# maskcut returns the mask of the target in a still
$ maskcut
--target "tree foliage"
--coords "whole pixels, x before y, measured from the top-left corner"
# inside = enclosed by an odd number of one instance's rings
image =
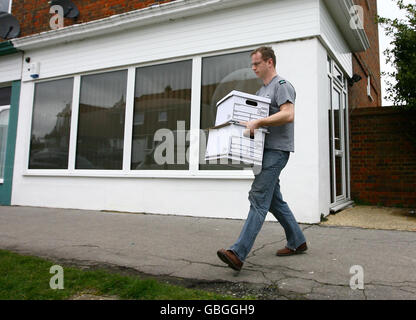
[[[390,72],[383,72],[382,74],[392,77],[396,82],[386,81],[387,87],[387,94],[386,99],[392,101],[395,106],[405,106],[406,109],[416,110],[416,4],[404,4],[403,0],[397,0],[397,4],[400,9],[406,11],[406,20],[385,18],[379,16],[378,20],[385,30],[387,35],[393,38],[391,44],[392,48],[384,51],[386,58],[386,63],[392,65],[396,71]]]

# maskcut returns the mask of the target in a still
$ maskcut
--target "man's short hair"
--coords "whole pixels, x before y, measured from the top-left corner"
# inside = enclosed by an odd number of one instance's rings
[[[274,67],[276,67],[276,57],[274,51],[271,47],[263,46],[256,49],[252,52],[251,52],[250,56],[255,55],[253,54],[259,53],[262,55],[262,59],[265,61],[268,61],[271,57],[273,61]]]

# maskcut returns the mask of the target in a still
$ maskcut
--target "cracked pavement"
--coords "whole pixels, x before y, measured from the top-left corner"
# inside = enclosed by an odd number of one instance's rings
[[[270,299],[329,299],[333,300],[416,299],[416,232],[381,230],[301,224],[309,247],[307,253],[286,257],[276,257],[275,252],[286,244],[283,228],[276,222],[265,222],[241,271],[236,273],[217,258],[216,251],[222,247],[226,248],[236,240],[245,221],[239,220],[144,214],[118,213],[82,210],[29,207],[1,206],[0,211],[0,248],[20,253],[34,255],[57,261],[64,261],[83,266],[110,266],[134,270],[139,273],[164,278],[180,279],[193,282],[193,287],[215,290],[216,286],[225,286],[231,290],[245,288],[255,288],[256,292],[267,292],[263,297]],[[357,265],[363,268],[364,289],[351,289],[350,279],[357,275],[350,268]]]

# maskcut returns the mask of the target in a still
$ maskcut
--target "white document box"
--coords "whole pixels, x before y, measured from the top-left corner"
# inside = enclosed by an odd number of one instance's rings
[[[217,103],[217,111],[215,125],[216,126],[223,124],[230,121],[249,121],[270,116],[269,115],[269,109],[271,101],[270,99],[234,90],[232,91]]]
[[[217,163],[213,160],[224,159],[219,161],[221,163],[228,164],[228,160],[232,160],[232,164],[238,165],[242,163],[247,164],[258,165],[262,164],[265,135],[268,131],[262,127],[256,130],[253,138],[244,136],[245,126],[232,121],[223,124],[209,129],[209,133],[207,147],[204,159],[210,163]]]

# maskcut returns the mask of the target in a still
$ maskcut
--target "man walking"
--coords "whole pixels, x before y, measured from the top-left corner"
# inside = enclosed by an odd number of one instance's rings
[[[286,80],[276,74],[276,59],[273,49],[269,47],[261,47],[251,52],[252,69],[259,78],[265,83],[255,95],[271,98],[269,117],[242,123],[249,129],[251,134],[260,127],[269,127],[270,134],[266,135],[261,172],[256,175],[249,192],[250,210],[238,240],[227,250],[221,248],[217,253],[218,257],[230,267],[235,270],[240,271],[246,258],[250,251],[269,211],[275,216],[284,229],[287,240],[285,248],[278,250],[276,256],[286,256],[301,253],[307,251],[307,246],[305,238],[289,207],[281,196],[279,175],[288,162],[290,152],[294,152],[294,107],[296,95],[294,87]]]

